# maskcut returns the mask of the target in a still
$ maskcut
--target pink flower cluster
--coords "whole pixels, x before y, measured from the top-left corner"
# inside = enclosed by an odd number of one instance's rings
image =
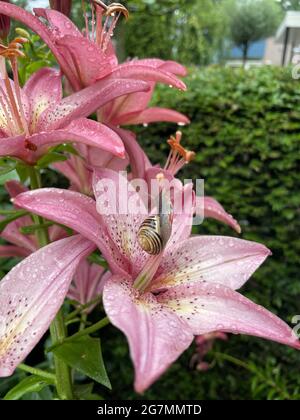
[[[16,39],[14,44],[0,47],[0,155],[16,159],[31,167],[55,145],[71,142],[77,152],[64,161],[52,165],[70,180],[70,189],[44,188],[29,191],[18,182],[10,181],[6,186],[16,209],[25,209],[30,213],[8,224],[1,235],[8,243],[0,246],[0,257],[16,256],[24,258],[0,283],[0,376],[9,376],[41,339],[67,296],[83,305],[102,293],[104,307],[110,322],[126,335],[135,371],[135,390],[142,393],[190,346],[195,336],[222,337],[225,332],[247,334],[272,340],[299,349],[300,345],[289,326],[266,309],[252,302],[237,291],[271,253],[264,245],[232,237],[214,236],[192,236],[191,221],[198,203],[192,193],[188,212],[169,218],[170,233],[158,254],[152,255],[144,250],[139,239],[140,228],[145,221],[145,214],[99,214],[95,201],[101,198],[97,185],[102,178],[116,181],[120,171],[130,167],[130,182],[137,178],[150,182],[154,178],[174,179],[178,171],[195,156],[181,145],[181,132],[170,138],[170,155],[164,167],[151,163],[133,133],[120,126],[167,121],[183,125],[189,123],[189,119],[177,111],[149,106],[156,83],[163,83],[183,91],[187,88],[180,78],[187,73],[179,63],[157,59],[133,60],[119,64],[111,40],[117,20],[127,10],[118,4],[111,8],[95,0],[92,7],[92,22],[86,21],[86,29],[81,32],[66,15],[52,9],[37,9],[34,16],[12,4],[0,2],[0,13],[23,23],[39,35],[52,51],[61,69],[43,68],[32,75],[22,89],[18,80],[17,54],[21,54],[21,40]],[[20,228],[32,225],[31,213],[54,222],[49,231],[50,244],[40,249],[35,236],[21,233]],[[227,224],[240,234],[239,224],[212,197],[204,197],[204,216],[214,218]],[[108,264],[109,270],[88,262],[87,258],[97,247]],[[11,62],[14,80],[9,79],[3,60]],[[194,189],[191,183],[174,192],[181,195],[186,188]],[[136,200],[145,203],[136,190]],[[63,83],[69,95],[63,96]],[[65,227],[73,229],[70,237]]]

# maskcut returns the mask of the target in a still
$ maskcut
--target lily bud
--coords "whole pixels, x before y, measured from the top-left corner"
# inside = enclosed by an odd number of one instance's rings
[[[57,10],[58,11],[62,13],[68,17],[70,16],[72,4],[72,0],[49,0],[50,5],[51,9]]]
[[[7,38],[9,34],[10,30],[10,24],[11,22],[10,17],[6,16],[7,15],[0,14],[0,39],[1,41],[5,41]],[[10,2],[10,0],[2,0],[5,2]]]

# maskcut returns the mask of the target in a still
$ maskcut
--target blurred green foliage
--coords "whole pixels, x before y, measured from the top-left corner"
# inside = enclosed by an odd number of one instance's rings
[[[222,6],[224,0],[182,0],[126,0],[122,2],[128,7],[130,14],[129,20],[121,24],[118,31],[118,47],[120,58],[133,57],[143,58],[148,56],[179,60],[184,63],[195,64],[208,64],[215,60],[222,52],[224,36],[224,22],[225,18]]]

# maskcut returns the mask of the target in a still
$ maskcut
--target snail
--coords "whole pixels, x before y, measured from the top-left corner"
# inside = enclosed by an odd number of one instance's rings
[[[151,255],[157,255],[161,253],[164,249],[171,235],[172,226],[170,214],[161,214],[159,215],[152,215],[146,218],[141,225],[138,231],[138,235],[137,236],[139,244],[143,250],[147,253]]]

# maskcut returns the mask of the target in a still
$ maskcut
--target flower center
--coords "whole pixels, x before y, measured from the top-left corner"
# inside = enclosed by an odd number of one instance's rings
[[[5,85],[0,86],[0,104],[6,124],[5,124],[11,135],[23,133],[29,136],[29,130],[21,95],[21,90],[18,73],[18,64],[17,59],[20,57],[25,57],[25,55],[21,49],[24,43],[28,41],[26,38],[21,37],[17,37],[7,45],[0,44],[0,73]],[[9,78],[6,67],[5,59],[9,60],[13,75],[14,82],[13,86]]]
[[[196,156],[195,152],[190,151],[186,149],[181,145],[182,133],[179,131],[177,131],[175,136],[171,136],[169,140],[167,141],[170,146],[171,150],[166,163],[164,169],[170,172],[174,175],[186,164],[192,161]]]

